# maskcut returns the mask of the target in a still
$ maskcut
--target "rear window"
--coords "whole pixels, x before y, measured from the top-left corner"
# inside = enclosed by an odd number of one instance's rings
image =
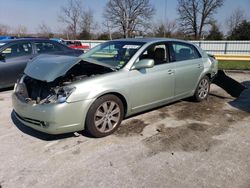
[[[190,60],[200,58],[201,56],[197,49],[192,45],[183,43],[179,43],[180,42],[176,43],[172,43],[172,48],[174,55],[175,62],[176,61]]]

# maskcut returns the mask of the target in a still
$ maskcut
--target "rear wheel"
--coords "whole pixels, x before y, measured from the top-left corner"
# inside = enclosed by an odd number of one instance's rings
[[[120,124],[123,118],[124,114],[124,108],[122,103],[120,99],[114,95],[104,95],[96,100],[91,106],[87,114],[86,121],[86,129],[92,136],[97,137],[102,137],[107,136],[111,134],[115,131],[116,131]]]
[[[205,100],[208,96],[210,88],[210,81],[208,77],[206,76],[204,76],[200,81],[197,87],[194,95],[194,99],[199,102]]]

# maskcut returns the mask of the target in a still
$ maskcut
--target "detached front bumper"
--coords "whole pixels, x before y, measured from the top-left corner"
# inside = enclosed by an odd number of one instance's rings
[[[27,103],[19,99],[17,95],[14,92],[12,95],[12,102],[15,114],[17,119],[27,126],[37,130],[43,132],[50,134],[59,134],[71,132],[80,131],[84,129],[84,124],[87,112],[94,99],[74,102],[70,103],[65,102],[60,104],[33,104]]]

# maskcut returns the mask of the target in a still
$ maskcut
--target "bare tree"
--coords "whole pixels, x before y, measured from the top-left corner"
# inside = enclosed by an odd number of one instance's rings
[[[112,31],[113,33],[112,28],[110,22],[107,20],[103,22],[103,25],[105,29],[104,28],[104,33],[108,33],[109,37],[109,38],[111,41],[113,37],[112,36]]]
[[[43,22],[38,26],[38,34],[44,37],[46,37],[51,38],[53,34],[50,27]]]
[[[170,37],[174,34],[173,33],[177,31],[177,25],[176,21],[172,20],[174,21],[167,20],[166,21],[157,23],[153,28],[153,30],[154,36],[159,37]]]
[[[106,6],[104,14],[104,18],[106,19],[107,23],[111,24],[113,28],[119,28],[123,33],[124,38],[127,38],[132,36],[134,32],[140,32],[145,30],[148,26],[149,22],[154,14],[155,10],[153,6],[149,3],[149,0],[109,0]]]
[[[22,25],[18,25],[15,30],[15,34],[19,37],[22,37],[27,35],[28,30],[26,26]]]
[[[224,2],[224,0],[178,0],[178,6],[177,10],[179,14],[179,19],[181,28],[185,31],[186,34],[193,35],[195,39],[197,39],[201,38],[203,31],[203,30],[206,25],[210,25],[213,21],[213,16],[216,12],[218,8],[222,6]]]
[[[233,30],[243,22],[243,20],[245,20],[246,19],[245,14],[243,10],[239,8],[235,9],[231,15],[226,20],[226,25],[228,28],[228,35],[231,35]]]
[[[92,30],[96,28],[97,22],[96,24],[94,20],[93,11],[90,9],[89,9],[85,11],[84,10],[81,16],[81,30],[84,30],[90,33],[91,33]]]
[[[4,24],[0,24],[0,35],[5,35],[10,33],[10,27],[9,26]]]
[[[97,28],[98,24],[94,21],[93,11],[90,9],[83,11],[81,17],[81,26],[80,24],[81,32],[79,38],[82,39],[92,39],[93,35],[93,34],[92,30],[93,31]]]
[[[177,26],[177,22],[175,20],[169,21],[171,20],[167,20],[164,22],[165,30],[165,36],[163,37],[171,37],[172,34],[176,31],[178,27]]]
[[[82,5],[80,0],[68,0],[66,6],[62,6],[61,9],[61,13],[58,17],[59,21],[67,24],[67,28],[68,28],[70,33],[72,34],[75,39],[79,30],[79,26],[81,23],[81,15],[83,14],[83,10]]]

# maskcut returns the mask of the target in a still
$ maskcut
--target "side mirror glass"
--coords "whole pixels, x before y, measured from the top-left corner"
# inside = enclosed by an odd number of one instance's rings
[[[137,70],[146,68],[150,68],[154,67],[154,60],[152,59],[143,59],[133,65],[132,70]]]

